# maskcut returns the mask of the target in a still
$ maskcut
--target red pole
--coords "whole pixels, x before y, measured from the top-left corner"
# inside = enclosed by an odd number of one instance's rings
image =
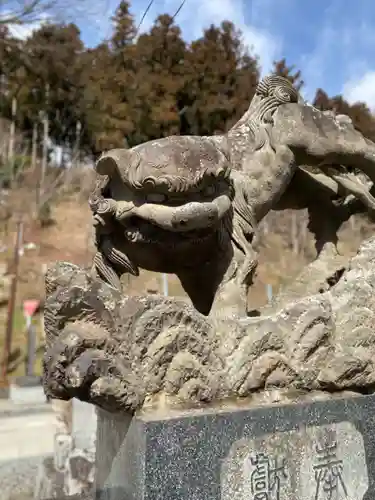
[[[18,218],[16,228],[16,240],[14,249],[13,266],[13,276],[11,284],[10,294],[8,303],[7,324],[6,323],[5,338],[1,370],[1,383],[2,387],[8,387],[8,364],[11,351],[14,316],[15,305],[17,288],[19,267],[20,248],[22,239],[22,234],[23,224],[21,219]]]

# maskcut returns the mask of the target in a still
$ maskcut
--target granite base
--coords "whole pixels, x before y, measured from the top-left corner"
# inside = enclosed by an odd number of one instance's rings
[[[241,403],[241,407],[231,406],[164,413],[159,411],[144,412],[133,417],[113,415],[99,410],[98,431],[103,437],[97,441],[98,473],[97,498],[101,500],[347,500],[375,500],[375,396],[351,396],[310,402],[255,407]]]

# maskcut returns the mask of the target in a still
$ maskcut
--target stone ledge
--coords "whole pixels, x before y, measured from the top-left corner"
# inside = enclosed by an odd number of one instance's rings
[[[65,399],[74,397],[91,402],[110,411],[134,411],[146,404],[171,398],[182,402],[195,403],[243,397],[273,389],[338,392],[351,391],[361,394],[371,393],[375,387],[375,334],[373,330],[373,318],[375,307],[375,237],[362,244],[358,253],[348,264],[337,282],[326,292],[293,300],[275,313],[242,321],[203,316],[184,302],[158,296],[128,297],[90,276],[79,267],[66,263],[58,263],[47,275],[49,294],[46,303],[45,323],[49,347],[44,360],[44,386],[48,396]]]

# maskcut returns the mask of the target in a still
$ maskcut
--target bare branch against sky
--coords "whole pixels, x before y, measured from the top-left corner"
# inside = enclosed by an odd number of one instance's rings
[[[101,3],[100,12],[103,13],[105,6],[104,4],[108,4],[109,11],[109,0],[102,0],[102,2],[95,2],[87,0],[51,0],[0,0],[0,25],[27,25],[40,23],[48,19],[52,21],[71,21],[79,15],[85,13],[91,15],[95,15],[95,6]]]

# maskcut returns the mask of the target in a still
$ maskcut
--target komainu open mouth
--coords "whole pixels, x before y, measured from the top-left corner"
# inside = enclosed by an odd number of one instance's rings
[[[144,220],[139,217],[133,216],[131,219],[126,221],[124,232],[125,237],[130,243],[151,244],[162,246],[172,245],[175,246],[197,244],[209,239],[213,236],[218,229],[219,226],[214,227],[197,229],[181,232],[170,231],[150,222]]]

